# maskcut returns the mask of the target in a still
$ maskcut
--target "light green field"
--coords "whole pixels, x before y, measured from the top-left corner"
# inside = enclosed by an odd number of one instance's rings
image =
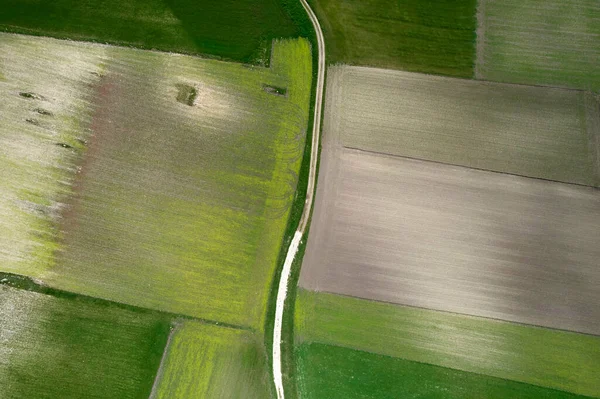
[[[12,266],[9,271],[38,278],[56,288],[128,304],[262,329],[267,297],[293,198],[305,140],[311,83],[310,44],[305,40],[275,41],[270,69],[169,54],[13,35],[1,35],[3,64],[14,64],[14,70],[35,81],[39,70],[61,71],[53,80],[37,91],[48,99],[65,85],[87,85],[87,103],[71,119],[91,134],[72,189],[73,197],[57,214],[60,244],[56,259],[35,263],[35,270]],[[64,54],[62,61],[46,61],[44,54]],[[18,244],[28,245],[26,234],[13,238]],[[50,239],[46,249],[50,254],[58,245]],[[39,196],[48,201],[48,192],[41,187]],[[8,81],[15,79],[9,72],[5,74]],[[19,182],[15,191],[24,190]],[[12,106],[16,113],[21,103]]]
[[[598,68],[600,57],[600,5],[597,0],[503,0],[480,0],[478,7],[478,26],[476,77],[482,79],[506,82],[557,86],[596,90],[600,90],[600,68]]]
[[[346,348],[314,343],[308,344],[304,343],[297,349],[299,398],[392,399],[412,399],[425,398],[448,399],[575,399],[586,397],[565,392],[482,375],[455,370]]]
[[[58,236],[54,223],[63,208],[75,175],[75,167],[83,147],[81,142],[89,137],[90,131],[84,127],[89,124],[92,110],[89,101],[99,77],[95,74],[100,73],[102,48],[89,48],[74,59],[71,51],[65,51],[65,46],[54,46],[52,51],[46,50],[44,41],[24,39],[16,36],[0,35],[0,42],[0,149],[0,168],[2,175],[0,182],[0,264],[3,271],[37,276],[53,263],[53,254]],[[58,144],[66,144],[74,148],[64,148]],[[75,64],[75,69],[66,67]],[[30,58],[35,55],[35,62]]]
[[[593,113],[591,96],[581,92],[556,88],[534,87],[457,79],[381,69],[338,66],[329,69],[325,122],[325,127],[331,135],[340,137],[344,146],[414,158],[545,179],[596,186],[600,184],[598,164],[598,145],[594,143],[600,133],[597,111]]]
[[[136,311],[82,301],[62,299],[0,285],[0,375],[1,397],[5,399],[35,398],[40,399],[65,399],[148,398],[170,330],[170,321],[163,316],[148,312]]]
[[[299,290],[296,305],[295,332],[297,343],[314,342],[351,348],[464,371],[572,392],[577,394],[600,397],[600,337],[586,335],[423,309],[406,307],[331,294]]]
[[[151,398],[170,399],[219,398],[253,398],[262,399],[271,397],[271,380],[268,372],[266,354],[261,340],[257,339],[255,335],[247,331],[202,324],[195,322],[182,322],[173,332],[162,363],[161,370]]]

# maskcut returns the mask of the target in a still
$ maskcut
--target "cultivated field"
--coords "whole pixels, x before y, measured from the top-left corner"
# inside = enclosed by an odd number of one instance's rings
[[[341,397],[351,399],[441,398],[446,399],[540,399],[581,399],[588,398],[558,390],[554,390],[497,378],[460,371],[346,348],[315,343],[301,345],[297,352],[298,364],[299,398],[334,398]]]
[[[251,398],[262,399],[271,397],[271,382],[267,367],[267,360],[262,341],[257,339],[251,332],[202,324],[190,321],[180,323],[173,332],[151,398],[177,399],[212,398]]]
[[[361,149],[521,175],[588,185],[600,185],[599,153],[600,121],[598,114],[598,103],[591,95],[569,90],[480,82],[377,69],[339,66],[330,69],[327,96],[327,135],[339,138],[343,145]]]
[[[337,175],[325,174],[320,184],[328,188],[317,205],[301,274],[301,287],[398,303],[596,334],[600,334],[600,271],[597,266],[600,256],[600,197],[595,189],[556,183],[353,150],[345,149],[340,152]]]
[[[550,0],[541,2],[532,0],[480,0],[478,6],[478,24],[476,77],[480,79],[541,85],[548,85],[596,90],[600,89],[600,5],[597,0]]]
[[[91,119],[92,109],[91,105],[102,68],[104,50],[100,47],[90,48],[75,57],[67,46],[53,46],[50,51],[45,47],[46,41],[30,40],[9,35],[1,35],[0,40],[0,112],[2,118],[0,125],[0,169],[3,177],[0,181],[0,264],[2,270],[36,277],[53,265],[53,255],[59,235],[56,228],[56,221],[64,208],[84,145],[92,132],[88,129]]]
[[[0,16],[0,30],[12,32],[98,42],[194,54],[208,54],[238,61],[264,63],[268,53],[272,38],[299,36],[300,27],[278,0],[262,0],[259,7],[255,1],[245,0],[200,1],[184,0],[83,0],[3,0]]]
[[[309,2],[316,13],[324,32],[329,61],[345,63],[464,77],[470,78],[474,74],[476,15],[476,0],[406,0],[399,2],[392,2],[384,0],[310,0]]]
[[[325,397],[317,394],[322,389],[333,389],[338,381],[343,390],[354,386],[352,377],[344,381],[340,376],[350,372],[367,386],[375,383],[415,390],[417,392],[440,391],[439,385],[447,386],[456,397],[464,389],[473,390],[474,397],[531,397],[563,397],[554,392],[507,381],[516,381],[584,395],[600,397],[600,385],[597,376],[600,371],[600,337],[535,327],[455,314],[402,306],[330,294],[299,290],[296,306],[295,331],[299,365],[299,386],[301,392],[310,392],[305,397]],[[421,364],[420,386],[414,388],[415,381],[410,375],[419,368],[413,362]],[[338,346],[402,359],[369,356],[364,353],[332,348]],[[367,366],[380,364],[381,370],[385,370],[384,364],[389,364],[390,369],[380,375]],[[424,365],[435,365],[475,373],[475,376]],[[395,363],[408,367],[403,373]],[[352,358],[364,359],[364,365]],[[481,394],[487,389],[493,395]],[[460,380],[453,382],[449,375]],[[327,376],[334,379],[328,383]]]
[[[119,398],[127,399],[148,398],[170,329],[170,322],[162,316],[147,312],[128,310],[108,305],[62,299],[0,285],[0,381],[2,398],[11,399],[34,398],[94,399]]]
[[[73,110],[70,121],[91,134],[73,186],[73,198],[58,211],[60,247],[54,260],[32,271],[14,266],[8,271],[32,275],[57,288],[109,300],[262,329],[267,297],[295,189],[307,123],[311,73],[310,47],[306,40],[279,41],[274,44],[270,69],[153,52],[4,34],[2,38],[2,64],[12,64],[32,81],[40,69],[65,71],[36,94],[51,99],[56,85],[87,85],[89,98],[79,114]],[[20,123],[22,98],[13,85],[14,119]],[[65,58],[49,65],[43,54],[63,54]],[[51,150],[67,150],[50,142]],[[50,195],[40,189],[43,201]],[[17,191],[26,189],[15,183]],[[43,115],[35,117],[46,123]]]

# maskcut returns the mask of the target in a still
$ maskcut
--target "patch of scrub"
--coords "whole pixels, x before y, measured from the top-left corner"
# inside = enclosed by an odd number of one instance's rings
[[[0,358],[0,382],[3,398],[56,398],[75,399],[84,398],[97,399],[114,398],[133,399],[148,397],[170,329],[170,321],[163,316],[148,312],[127,310],[111,305],[97,305],[69,299],[62,299],[0,285]]]
[[[285,88],[274,86],[268,85],[264,85],[263,87],[266,92],[272,94],[281,96],[285,96],[287,91],[287,89]]]
[[[189,85],[183,84],[177,84],[176,86],[178,90],[177,101],[181,103],[190,106],[194,106],[195,102],[198,95],[198,90],[194,87]]]
[[[261,339],[251,332],[189,321],[179,323],[174,331],[164,357],[151,399],[239,398],[262,399],[271,397],[271,380],[268,372],[267,357]]]

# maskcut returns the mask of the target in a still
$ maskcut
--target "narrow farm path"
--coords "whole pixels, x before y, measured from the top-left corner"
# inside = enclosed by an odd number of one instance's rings
[[[321,117],[322,109],[325,72],[325,47],[323,35],[318,19],[308,4],[306,0],[300,0],[312,23],[316,33],[318,48],[318,67],[311,148],[309,173],[305,205],[296,231],[287,252],[279,283],[276,304],[273,338],[273,375],[278,399],[284,399],[284,394],[281,363],[281,338],[284,307],[292,264],[297,252],[300,242],[308,224],[312,207],[316,183],[316,174],[319,146]]]

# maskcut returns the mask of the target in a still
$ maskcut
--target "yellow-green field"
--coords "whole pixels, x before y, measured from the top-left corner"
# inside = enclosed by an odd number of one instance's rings
[[[251,333],[246,331],[188,321],[179,323],[172,333],[151,398],[168,399],[233,398],[264,399],[272,396],[270,375],[267,371],[267,357],[262,340]]]
[[[47,48],[48,41],[3,34],[0,38],[0,112],[2,119],[0,126],[0,167],[3,177],[0,181],[0,266],[3,271],[38,276],[54,263],[53,255],[59,235],[55,223],[65,206],[76,172],[76,167],[85,144],[91,134],[89,127],[93,110],[91,102],[94,95],[94,86],[99,82],[103,64],[102,55],[105,50],[101,47],[87,47],[85,51],[73,54],[72,46],[61,44]]]
[[[1,162],[11,167],[15,158],[21,163],[14,167],[23,177],[9,183],[2,196],[3,223],[9,228],[14,224],[18,233],[9,237],[16,244],[3,250],[3,270],[28,275],[64,290],[138,306],[262,329],[267,298],[294,194],[305,141],[311,82],[310,44],[305,39],[275,41],[270,69],[164,53],[3,34],[1,40],[2,89],[9,94],[6,106],[11,123],[30,129],[28,144],[6,123],[1,138],[7,143]],[[45,216],[43,227],[37,227],[40,212],[35,209],[17,219],[16,211],[32,195],[30,187],[36,188],[34,200],[56,211]],[[54,116],[34,115],[39,124],[22,121],[25,113],[46,105]],[[48,161],[42,158],[54,153],[39,151],[44,157],[24,155],[25,148],[44,147],[58,153]],[[75,125],[78,132],[59,140],[57,132]],[[30,249],[33,236],[45,239],[35,248],[41,255]],[[35,99],[19,96],[19,90],[35,93]],[[62,108],[61,95],[72,101]],[[54,142],[68,143],[68,149]]]

